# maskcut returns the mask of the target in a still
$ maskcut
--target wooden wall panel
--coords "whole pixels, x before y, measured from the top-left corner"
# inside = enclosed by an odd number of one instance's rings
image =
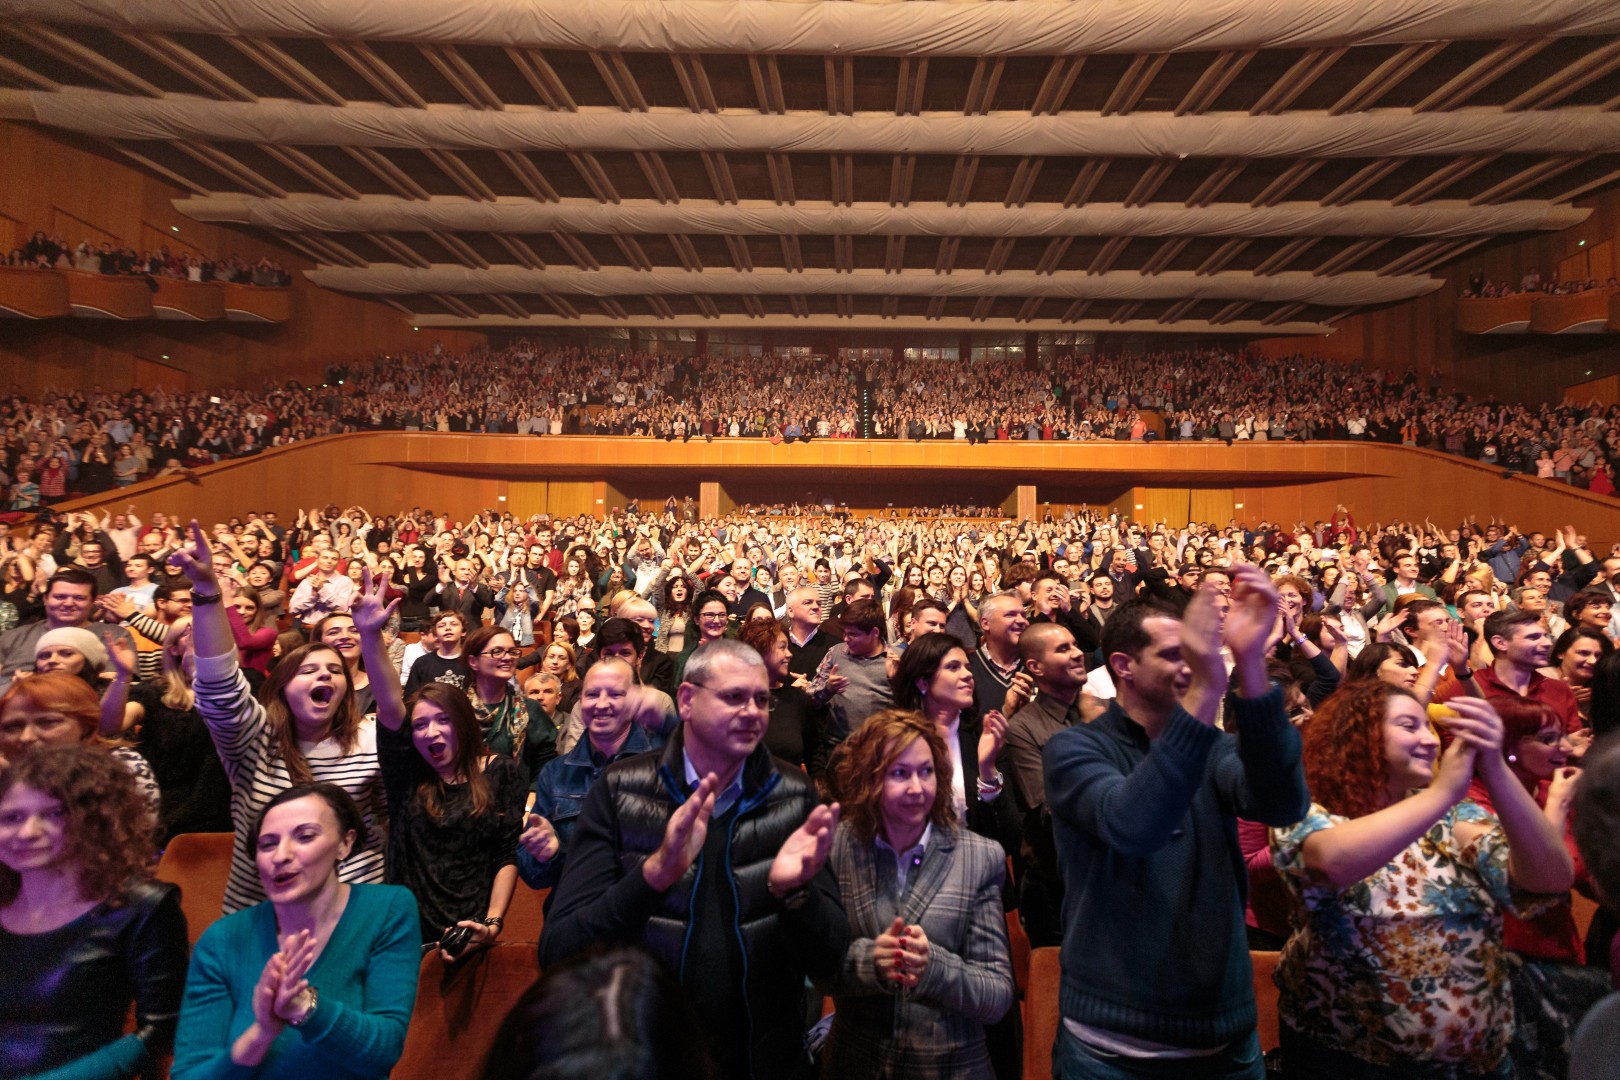
[[[190,389],[190,380],[189,373],[171,365],[138,358],[133,361],[133,385],[145,389],[160,389],[168,393],[184,393]]]
[[[418,506],[465,518],[485,508],[500,508],[515,484],[546,474],[546,508],[554,515],[594,514],[607,491],[629,476],[646,492],[660,475],[669,476],[671,490],[683,490],[694,474],[718,477],[700,484],[701,501],[721,514],[731,509],[726,478],[758,484],[765,469],[786,489],[837,474],[892,493],[897,506],[937,504],[957,496],[959,475],[1016,496],[1017,486],[1034,485],[1040,503],[1084,501],[1062,496],[1065,483],[1121,493],[1107,505],[1134,517],[1182,523],[1189,519],[1292,522],[1326,520],[1344,502],[1361,523],[1430,515],[1437,521],[1500,516],[1537,529],[1568,523],[1605,542],[1620,537],[1620,502],[1533,477],[1504,478],[1498,469],[1431,451],[1369,443],[1219,445],[1215,444],[1013,443],[974,447],[943,443],[819,441],[790,447],[760,441],[672,444],[657,440],[423,434],[339,435],[205,468],[194,485],[179,477],[150,482],[67,505],[66,509],[121,508],[132,500],[144,517],[154,510],[211,520],[272,508],[287,518],[316,503],[359,504],[380,515]],[[526,507],[537,497],[532,486],[518,489]],[[767,459],[764,466],[741,462],[756,457]]]
[[[330,360],[369,358],[379,352],[430,348],[435,341],[453,350],[485,343],[484,334],[450,330],[413,330],[406,316],[382,303],[343,296],[307,283],[300,272],[315,265],[303,256],[247,232],[188,219],[173,208],[172,200],[192,194],[72,137],[13,122],[0,123],[0,143],[5,146],[6,167],[0,170],[0,217],[26,237],[35,229],[62,233],[69,243],[107,239],[144,251],[167,241],[171,249],[196,250],[222,257],[235,253],[251,260],[269,256],[294,274],[295,317],[281,326],[143,321],[125,323],[78,319],[8,324],[0,340],[0,366],[26,391],[61,388],[137,386],[136,361],[164,362],[192,374],[194,386],[256,386],[266,378],[292,377],[315,381]]]
[[[1455,386],[1481,397],[1492,392],[1505,401],[1557,402],[1564,387],[1590,377],[1620,372],[1620,354],[1613,335],[1514,335],[1490,336],[1459,334],[1455,330],[1455,303],[1472,274],[1482,269],[1490,280],[1518,282],[1533,266],[1546,276],[1565,259],[1574,259],[1601,283],[1616,272],[1613,253],[1620,240],[1620,189],[1613,189],[1575,202],[1594,211],[1584,223],[1556,233],[1536,235],[1496,250],[1466,254],[1442,273],[1442,285],[1428,296],[1343,319],[1328,336],[1261,339],[1253,343],[1266,356],[1304,355],[1351,361],[1402,372],[1410,365],[1426,376],[1431,365],[1440,367],[1448,387]]]
[[[1611,405],[1620,404],[1620,375],[1612,375],[1571,385],[1565,388],[1565,396],[1567,400],[1583,404],[1594,400],[1603,405]]]

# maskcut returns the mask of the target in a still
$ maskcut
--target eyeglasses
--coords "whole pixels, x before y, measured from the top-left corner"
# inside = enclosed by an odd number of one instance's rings
[[[690,684],[707,690],[730,709],[742,709],[750,703],[762,711],[768,711],[771,703],[770,693],[764,691],[753,693],[741,689],[717,690],[705,684],[694,682]]]
[[[520,657],[523,652],[517,648],[497,648],[484,651],[477,655],[498,659],[516,659]]]
[[[729,617],[727,612],[700,612],[698,616],[699,620],[712,621],[724,621]]]

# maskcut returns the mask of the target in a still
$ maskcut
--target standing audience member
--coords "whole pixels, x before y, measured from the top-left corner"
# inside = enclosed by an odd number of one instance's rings
[[[1180,618],[1171,609],[1140,600],[1120,607],[1104,626],[1101,649],[1119,695],[1093,723],[1058,731],[1046,745],[1045,782],[1065,889],[1060,1028],[1054,1055],[1054,1075],[1063,1080],[1127,1076],[1261,1080],[1263,1074],[1242,901],[1247,882],[1234,819],[1239,816],[1277,826],[1293,824],[1309,806],[1299,759],[1299,737],[1284,712],[1282,692],[1266,675],[1266,644],[1277,619],[1278,597],[1264,573],[1250,564],[1233,567],[1231,606],[1223,627],[1214,586],[1201,587]],[[1232,739],[1213,726],[1222,697],[1239,737]],[[1220,652],[1224,640],[1234,659],[1235,692],[1227,696],[1228,674]],[[1146,958],[1174,956],[1174,977]]]
[[[224,902],[226,915],[257,903],[265,897],[262,875],[256,874],[251,835],[263,811],[280,792],[292,786],[320,782],[331,782],[355,798],[367,823],[340,871],[343,882],[382,882],[384,867],[382,829],[371,826],[382,821],[387,807],[376,749],[376,724],[360,716],[344,658],[328,645],[302,645],[283,656],[261,690],[262,701],[254,698],[238,666],[231,627],[221,605],[222,595],[213,567],[209,543],[200,526],[192,522],[193,544],[170,557],[192,582],[196,707],[207,723],[232,786],[231,813],[236,839]]]
[[[142,797],[127,771],[98,746],[68,746],[35,752],[0,772],[0,1075],[108,1080],[146,1073],[167,1053],[174,1037],[186,975],[188,940],[177,887],[152,881],[153,831]],[[125,1025],[133,1001],[134,1029]]]
[[[838,1006],[821,1058],[823,1075],[845,1078],[928,1078],[944,1076],[984,1080],[995,1077],[983,1029],[1014,1008],[1015,990],[1001,899],[1006,857],[998,845],[960,827],[948,786],[952,757],[934,722],[919,714],[886,709],[872,717],[842,745],[835,784],[845,810],[829,856],[850,923],[850,945],[837,978],[824,981]]]
[[[1572,864],[1561,835],[1510,771],[1502,754],[1502,721],[1486,700],[1453,698],[1443,723],[1453,738],[1444,751],[1417,699],[1379,681],[1351,684],[1317,709],[1305,728],[1305,765],[1313,802],[1304,820],[1273,833],[1274,859],[1304,913],[1282,954],[1277,974],[1284,1057],[1301,1075],[1354,1079],[1441,1074],[1463,1080],[1510,1080],[1516,1074],[1507,1048],[1515,1027],[1502,933],[1502,910],[1534,915],[1573,883]],[[1495,818],[1465,796],[1476,772],[1497,807]]]
[[[247,839],[265,900],[213,923],[200,938],[188,976],[171,1077],[175,1080],[252,1076],[275,1080],[308,1080],[313,1077],[385,1078],[400,1058],[415,998],[419,963],[418,914],[410,890],[390,885],[345,883],[339,865],[369,842],[362,814],[344,790],[327,782],[288,786],[269,800],[250,827]]]
[[[447,963],[494,943],[501,932],[517,879],[516,853],[528,780],[521,764],[510,754],[489,754],[472,704],[461,690],[431,682],[407,703],[392,679],[377,682],[378,755],[388,803],[387,882],[407,887],[416,898],[423,944],[438,943],[455,928],[466,928],[471,939],[458,947],[440,946],[441,958]],[[386,646],[381,633],[399,603],[385,604],[388,575],[373,580],[367,570],[354,610],[362,647],[370,664],[386,663]]]
[[[541,939],[541,966],[548,967],[599,943],[643,943],[674,971],[696,1007],[723,1077],[784,1079],[804,1074],[804,978],[834,975],[848,949],[849,931],[834,877],[825,864],[839,816],[837,807],[818,806],[810,779],[795,770],[779,771],[762,745],[769,699],[767,676],[758,654],[740,643],[715,640],[692,657],[676,697],[682,725],[663,750],[610,765],[587,795]]]

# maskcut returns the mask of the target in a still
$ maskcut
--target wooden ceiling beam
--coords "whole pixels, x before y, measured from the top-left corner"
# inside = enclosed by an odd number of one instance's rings
[[[1374,107],[1379,99],[1416,73],[1449,45],[1447,41],[1405,44],[1368,74],[1328,109],[1330,115],[1341,115],[1354,111],[1362,111]]]
[[[1287,168],[1252,200],[1250,205],[1257,208],[1273,206],[1280,202],[1302,183],[1326,164],[1326,159],[1299,159]]]
[[[341,107],[347,103],[344,97],[273,41],[262,39],[231,36],[224,39],[239,52],[263,70],[279,80],[299,97],[309,102]]]
[[[546,269],[545,263],[524,240],[516,236],[498,232],[489,234],[514,257],[518,264],[530,269]]]
[[[626,112],[648,112],[649,106],[623,53],[616,52],[605,54],[594,49],[587,53],[620,109]]]
[[[507,47],[504,51],[522,76],[545,104],[555,111],[577,112],[578,106],[563,82],[539,49]]]
[[[1148,203],[1174,171],[1179,163],[1177,159],[1157,159],[1149,164],[1125,198],[1124,203],[1125,207],[1137,207]]]
[[[1215,274],[1231,263],[1237,256],[1249,246],[1252,241],[1247,238],[1234,238],[1226,241],[1207,257],[1195,270],[1195,275],[1204,276]]]
[[[637,151],[633,155],[656,198],[661,203],[679,203],[681,197],[673,177],[658,153]]]
[[[1097,185],[1108,168],[1111,159],[1103,158],[1093,158],[1085,161],[1076,172],[1075,178],[1064,198],[1062,205],[1066,207],[1083,206],[1088,202]]]
[[[1262,325],[1271,326],[1287,322],[1306,308],[1303,303],[1291,303],[1275,309],[1261,320]]]
[[[471,246],[453,234],[430,230],[427,234],[456,260],[469,267],[488,270],[491,264]]]
[[[784,153],[769,153],[764,156],[774,198],[778,205],[792,205],[796,203],[791,156]]]
[[[285,198],[288,193],[282,188],[227,154],[208,144],[193,144],[171,139],[170,144],[222,175],[258,194],[276,198]]]
[[[359,40],[347,41],[324,39],[326,46],[382,96],[384,100],[396,107],[426,109],[427,103],[409,82],[378,56],[368,43]]]
[[[1218,325],[1228,323],[1232,321],[1251,305],[1252,301],[1236,301],[1227,305],[1210,318],[1210,323]]]
[[[1060,55],[1053,58],[1031,107],[1031,115],[1056,115],[1061,112],[1084,65],[1086,57],[1082,55]]]
[[[700,157],[704,166],[717,202],[735,204],[739,202],[738,190],[725,154],[720,152],[702,152]]]
[[[1523,110],[1547,108],[1597,80],[1603,78],[1620,68],[1620,39],[1615,39],[1583,55],[1574,62],[1560,69],[1537,85],[1526,90],[1502,106],[1503,110],[1510,113]]]
[[[669,58],[690,110],[695,113],[718,113],[719,108],[700,55],[673,53]]]
[[[945,200],[947,205],[965,205],[969,202],[973,183],[982,159],[976,155],[963,155],[956,158]]]
[[[527,154],[520,151],[501,150],[496,152],[498,156],[531,197],[543,202],[559,202],[559,196]]]
[[[904,268],[904,257],[907,240],[906,236],[890,235],[885,238],[885,252],[884,267],[885,273],[900,273]]]
[[[618,204],[621,200],[608,174],[593,154],[582,152],[571,152],[567,155],[570,162],[596,198],[603,203]]]
[[[895,115],[921,115],[928,68],[928,58],[902,57],[897,82]]]
[[[1469,200],[1469,205],[1485,205],[1504,202],[1516,197],[1525,191],[1557,175],[1591,161],[1596,155],[1584,154],[1573,156],[1554,156],[1543,160],[1506,178],[1485,191],[1476,195]]]
[[[1073,236],[1064,236],[1051,238],[1035,268],[1035,273],[1048,275],[1055,274],[1060,267],[1063,259],[1073,242]]]
[[[1283,111],[1321,77],[1348,51],[1348,47],[1310,49],[1262,95],[1250,109],[1251,115],[1273,115]]]
[[[1318,237],[1301,237],[1288,242],[1256,266],[1253,272],[1258,276],[1272,276],[1290,268],[1290,264],[1319,242]]]
[[[823,59],[827,112],[831,115],[854,115],[854,58],[846,55],[826,55]]]
[[[458,155],[452,152],[422,147],[421,152],[469,197],[480,201],[493,202],[496,198],[495,193],[472,168],[462,161]]]
[[[1413,106],[1413,112],[1447,111],[1461,106],[1472,96],[1506,75],[1543,50],[1556,39],[1541,38],[1503,42],[1447,80]]]
[[[1398,194],[1391,200],[1393,205],[1403,206],[1425,201],[1497,159],[1498,155],[1489,154],[1480,156],[1459,158],[1429,173],[1413,186]]]
[[[334,198],[356,200],[361,197],[361,193],[317,161],[306,152],[295,147],[261,143],[258,147],[291,171],[295,172],[323,193]]]
[[[728,234],[724,238],[734,268],[740,272],[751,272],[755,267],[746,237]]]
[[[431,267],[432,262],[399,237],[383,233],[368,232],[361,234],[365,239],[408,265],[424,269]]]
[[[1371,162],[1357,171],[1320,199],[1321,206],[1337,206],[1349,203],[1375,184],[1387,177],[1406,163],[1406,159],[1386,158]]]
[[[1389,242],[1390,237],[1369,237],[1352,244],[1319,265],[1312,272],[1313,276],[1327,276],[1351,269],[1359,261]]]
[[[1022,157],[1019,161],[1009,185],[1008,191],[1003,201],[1006,207],[1021,207],[1025,205],[1041,172],[1045,159],[1040,157]]]
[[[992,111],[994,97],[1005,68],[1005,57],[980,57],[976,61],[965,97],[963,111],[964,115],[986,115]]]
[[[1114,237],[1106,242],[1088,266],[1086,272],[1089,276],[1108,272],[1129,244],[1132,238],[1128,237]]]
[[[1152,256],[1142,265],[1141,272],[1151,276],[1163,272],[1169,265],[1190,243],[1191,237],[1175,237],[1161,243]]]
[[[1106,100],[1101,110],[1103,116],[1128,115],[1134,110],[1170,56],[1166,53],[1136,55],[1120,80]]]
[[[1222,52],[1203,73],[1173,111],[1173,116],[1200,115],[1209,110],[1257,53],[1257,49],[1238,52]]]
[[[115,30],[116,35],[127,44],[140,51],[175,73],[187,79],[208,93],[224,99],[256,103],[259,98],[239,82],[172,38],[160,33],[139,33]]]
[[[561,232],[554,232],[550,235],[575,265],[581,269],[596,270],[601,268],[600,262],[584,243],[572,234]]]
[[[1198,186],[1183,204],[1190,207],[1207,207],[1239,176],[1248,163],[1248,159],[1238,158],[1224,158]]]
[[[98,52],[52,26],[38,23],[20,22],[6,27],[5,31],[19,41],[97,79],[129,92],[155,98],[163,98],[164,92],[160,88],[103,56]]]
[[[438,45],[418,42],[417,48],[462,97],[475,108],[503,111],[505,104],[484,79],[455,46],[450,44]]]
[[[891,167],[891,181],[888,201],[890,206],[910,206],[913,181],[917,164],[917,155],[896,155],[893,159]]]
[[[949,274],[954,270],[956,258],[960,248],[961,241],[960,237],[941,237],[939,242],[938,251],[933,269],[934,273],[940,275]]]
[[[758,109],[762,113],[772,115],[786,114],[785,98],[779,64],[775,55],[767,54],[763,56],[749,55],[748,62]]]
[[[397,166],[380,151],[369,147],[346,145],[341,148],[355,161],[364,167],[402,198],[425,201],[430,198],[430,193],[405,171]]]

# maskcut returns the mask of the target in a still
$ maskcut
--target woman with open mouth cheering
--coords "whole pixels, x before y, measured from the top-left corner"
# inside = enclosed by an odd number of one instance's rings
[[[378,747],[389,810],[386,880],[409,888],[418,900],[422,942],[441,942],[441,958],[448,963],[496,941],[518,877],[517,850],[529,780],[523,766],[510,754],[492,754],[487,747],[473,705],[460,689],[443,683],[428,683],[406,702],[396,679],[375,682]],[[399,601],[385,604],[388,576],[373,579],[367,569],[352,612],[367,666],[379,671],[387,662],[382,632]],[[498,629],[479,643],[483,630],[469,636],[469,658],[476,668],[494,650],[510,663],[519,652],[509,633]],[[519,710],[529,706],[528,699],[514,694]]]
[[[211,544],[196,521],[191,522],[192,544],[175,552],[169,559],[192,583],[195,706],[205,719],[231,783],[231,813],[236,839],[223,909],[227,915],[266,898],[247,836],[264,809],[278,793],[296,784],[329,781],[353,797],[367,826],[365,840],[338,868],[344,883],[381,883],[384,879],[382,823],[386,805],[377,753],[375,723],[360,716],[344,656],[332,647],[318,643],[301,646],[282,656],[255,700],[239,668],[233,632],[221,602],[221,587],[213,570]]]

